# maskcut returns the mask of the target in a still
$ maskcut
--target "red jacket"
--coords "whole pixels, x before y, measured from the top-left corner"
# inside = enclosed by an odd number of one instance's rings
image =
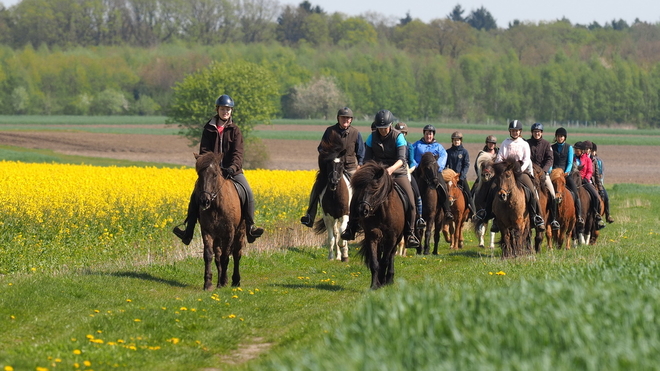
[[[589,155],[585,152],[578,158],[578,159],[580,167],[579,166],[581,178],[590,182],[593,174],[593,163]]]

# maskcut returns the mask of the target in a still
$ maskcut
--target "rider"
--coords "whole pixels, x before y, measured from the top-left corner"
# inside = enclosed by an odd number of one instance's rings
[[[446,150],[447,154],[447,167],[459,174],[459,179],[458,186],[461,190],[465,198],[466,204],[473,215],[476,211],[473,198],[470,195],[470,188],[467,179],[470,163],[468,150],[462,146],[462,133],[457,131],[451,134],[452,146]]]
[[[407,172],[408,179],[410,180],[412,188],[416,202],[416,207],[418,218],[417,217],[416,228],[418,229],[422,229],[426,227],[426,223],[422,216],[423,209],[422,208],[422,200],[416,179],[411,174],[414,169],[409,166],[410,162],[410,156],[412,152],[411,148],[412,144],[408,143],[406,150],[406,160],[407,160],[405,165]],[[402,133],[406,138],[408,133],[408,128],[406,124],[402,122],[398,122],[394,128]]]
[[[438,156],[437,162],[438,164],[439,173],[437,178],[441,187],[438,188],[439,196],[444,199],[443,206],[444,215],[447,220],[453,220],[454,218],[453,213],[452,215],[448,194],[448,189],[441,172],[445,168],[447,160],[447,152],[434,138],[436,131],[435,127],[429,124],[423,127],[423,137],[411,145],[410,156],[410,165],[412,169],[416,168],[419,164],[424,153],[429,152]]]
[[[601,229],[605,227],[600,214],[600,199],[597,192],[592,183],[593,169],[593,163],[587,152],[587,145],[583,142],[575,142],[574,147],[576,160],[582,181],[583,187],[589,192],[592,203],[592,211],[597,224],[597,229]]]
[[[331,131],[335,131],[342,139],[346,152],[342,159],[344,163],[344,169],[351,175],[363,164],[365,149],[361,134],[358,129],[352,126],[353,114],[351,108],[345,107],[338,110],[337,117],[337,123],[331,126],[327,127],[322,137],[321,143],[329,139]],[[312,227],[316,216],[318,207],[320,194],[322,190],[318,178],[312,188],[309,201],[309,205],[306,213],[301,219],[301,223],[308,227]],[[321,144],[319,144],[318,151],[321,152]]]
[[[558,168],[562,169],[565,173],[566,185],[573,197],[576,210],[577,220],[576,224],[579,230],[584,227],[584,221],[581,215],[581,203],[576,185],[570,174],[572,170],[574,161],[574,151],[573,147],[566,143],[567,133],[566,128],[560,127],[555,132],[555,142],[551,146],[553,153],[553,164],[551,169]]]
[[[552,199],[552,202],[550,206],[551,217],[551,221],[550,225],[553,230],[560,230],[560,225],[557,219],[557,215],[558,207],[554,187],[551,181],[549,174],[550,169],[553,163],[553,153],[550,142],[542,138],[543,134],[543,125],[540,123],[534,123],[531,128],[532,137],[527,140],[530,147],[532,163],[540,167],[545,173],[545,185]]]
[[[519,179],[523,182],[528,194],[527,199],[528,212],[533,216],[533,223],[536,229],[540,231],[545,230],[545,223],[541,215],[536,211],[539,210],[538,199],[532,182],[533,172],[533,168],[530,156],[530,151],[529,144],[521,137],[522,125],[519,120],[512,120],[508,126],[510,137],[504,140],[496,158],[496,162],[501,162],[508,158],[513,158],[521,163],[521,170],[528,176],[523,176]],[[493,200],[495,196],[495,192],[489,192],[486,204],[486,209],[481,209],[476,213],[475,218],[483,223],[494,217],[491,209]]]
[[[221,165],[224,176],[241,184],[247,192],[247,206],[243,216],[246,223],[247,233],[247,239],[249,243],[253,242],[265,232],[263,228],[255,226],[254,219],[255,202],[252,191],[242,171],[244,154],[243,137],[239,128],[232,120],[232,116],[234,108],[234,100],[226,94],[218,97],[215,103],[217,114],[208,121],[204,126],[199,149],[200,155],[209,152],[224,153]],[[199,207],[194,190],[189,203],[187,216],[184,222],[186,226],[183,231],[178,225],[173,229],[173,233],[186,245],[190,244],[193,237],[195,226],[199,216]]]
[[[472,195],[477,194],[481,185],[481,166],[484,161],[490,161],[494,162],[499,151],[499,147],[497,147],[497,138],[491,134],[486,137],[484,148],[477,154],[474,165],[474,169],[477,175],[477,178],[473,185]]]
[[[369,135],[366,141],[365,161],[373,160],[387,166],[387,172],[394,177],[394,181],[404,190],[408,197],[410,204],[408,215],[404,228],[404,232],[408,248],[415,248],[419,247],[419,241],[415,235],[413,225],[415,217],[415,203],[411,184],[407,176],[406,166],[405,168],[407,143],[404,136],[397,130],[392,128],[392,122],[395,120],[393,114],[388,110],[381,110],[375,116],[374,123],[375,121],[376,131]],[[351,203],[348,226],[341,236],[343,240],[354,240],[358,225],[359,217],[357,212],[353,212],[358,201],[354,198]]]
[[[601,158],[597,154],[597,147],[596,143],[592,143],[592,147],[591,152],[594,165],[594,178],[596,186],[603,200],[604,204],[606,219],[607,223],[612,223],[615,221],[610,214],[609,199],[608,193],[604,185],[604,166]]]

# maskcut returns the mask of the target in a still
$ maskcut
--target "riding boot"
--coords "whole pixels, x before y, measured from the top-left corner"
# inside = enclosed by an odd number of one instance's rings
[[[558,230],[560,229],[560,225],[558,221],[557,222],[558,210],[558,206],[557,199],[553,198],[551,202],[551,206],[550,210],[551,216],[551,226],[552,230]]]
[[[197,203],[197,199],[194,192],[193,192],[190,199],[187,212],[187,216],[183,224],[187,225],[183,231],[180,227],[181,225],[174,227],[173,232],[178,238],[180,238],[185,245],[189,245],[193,239],[195,227],[197,222],[198,217],[199,207]]]
[[[539,207],[538,202],[532,190],[526,189],[527,198],[528,202],[528,211],[530,215],[533,215],[533,223],[535,227],[538,231],[545,231],[545,222],[542,216],[538,212]]]
[[[406,247],[409,248],[418,248],[420,247],[420,243],[414,233],[413,222],[412,220],[408,220],[405,225],[404,227],[404,231],[403,232],[406,237]]]
[[[302,224],[308,227],[313,227],[315,218],[317,213],[319,192],[317,182],[313,186],[310,196],[309,205],[306,213],[300,220]]]
[[[584,219],[582,217],[582,211],[581,213],[582,208],[581,201],[578,194],[573,194],[574,199],[575,203],[576,215],[576,224],[578,231],[579,232],[583,231],[584,225]]]
[[[254,201],[252,197],[248,194],[248,199],[247,206],[245,212],[246,234],[247,239],[248,243],[252,243],[258,238],[262,236],[264,232],[264,229],[255,225],[254,220]]]
[[[426,223],[422,216],[422,211],[423,213],[422,206],[422,201],[421,197],[418,196],[416,202],[417,215],[418,217],[416,223],[416,228],[419,229],[423,229],[426,227]]]
[[[349,241],[354,240],[359,227],[357,219],[349,219],[349,221],[346,228],[341,234],[341,239],[345,241]]]

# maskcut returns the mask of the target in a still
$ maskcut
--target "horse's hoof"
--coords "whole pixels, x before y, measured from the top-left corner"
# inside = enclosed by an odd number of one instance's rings
[[[213,290],[213,284],[205,284],[203,289],[205,290],[203,291],[208,291]]]
[[[482,244],[479,245],[480,248],[484,248],[485,246]]]
[[[342,257],[341,260],[343,262],[349,262],[349,257]]]
[[[431,252],[427,249],[425,249],[423,253],[425,255],[429,255],[430,253]]]

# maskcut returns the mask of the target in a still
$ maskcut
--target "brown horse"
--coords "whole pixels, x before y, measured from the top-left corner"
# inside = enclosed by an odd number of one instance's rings
[[[493,184],[492,179],[494,175],[493,164],[493,160],[485,160],[480,163],[481,174],[478,182],[475,182],[473,186],[472,191],[476,208],[478,210],[486,209],[486,203],[488,196],[488,194]],[[477,225],[476,234],[479,239],[479,247],[485,247],[485,242],[484,237],[485,233],[488,228],[488,222]],[[489,248],[494,250],[495,244],[495,232],[490,232],[490,239]]]
[[[584,221],[584,227],[581,231],[576,229],[575,238],[580,245],[593,244],[598,233],[596,226],[597,224],[594,213],[592,210],[592,200],[590,194],[584,186],[578,171],[570,173],[573,178],[577,186],[581,204],[581,215]],[[600,202],[601,206],[601,214],[603,211],[603,202]]]
[[[245,240],[246,225],[243,219],[240,199],[233,181],[227,179],[223,176],[221,166],[222,154],[208,153],[201,155],[196,155],[196,169],[198,177],[195,187],[195,193],[200,205],[199,219],[204,247],[203,255],[205,263],[204,284],[204,290],[212,290],[212,270],[211,265],[214,260],[218,271],[218,278],[217,287],[226,286],[228,280],[227,272],[230,255],[234,257],[234,264],[232,278],[232,286],[240,286],[240,280],[239,265]]]
[[[465,198],[462,191],[458,186],[460,175],[453,170],[447,168],[442,171],[443,178],[447,184],[449,201],[451,206],[451,211],[454,216],[454,220],[445,222],[443,226],[442,231],[446,241],[450,243],[450,249],[457,250],[463,247],[464,242],[463,233],[464,224],[467,219],[469,210],[467,207]],[[434,255],[438,252],[434,250]]]
[[[348,178],[345,173],[343,157],[346,151],[344,147],[342,139],[335,131],[331,131],[328,140],[321,143],[318,159],[319,170],[317,174],[317,182],[323,186],[320,196],[320,202],[323,213],[323,218],[315,223],[314,230],[318,235],[327,231],[328,259],[334,260],[348,261],[348,243],[340,238],[341,234],[346,228],[348,221],[349,208],[352,192]]]
[[[403,200],[394,187],[395,182],[384,166],[370,160],[357,170],[350,181],[354,192],[351,210],[358,210],[359,223],[365,233],[359,252],[363,256],[365,263],[370,269],[372,277],[371,288],[375,289],[393,282],[394,272],[394,258],[397,243],[403,236],[404,225],[406,221]]]
[[[543,218],[546,223],[550,220],[551,213],[550,210],[552,199],[545,184],[547,175],[540,166],[533,164],[534,177],[532,181],[538,195],[538,200],[539,208],[538,212]],[[548,246],[550,246],[552,236],[552,232],[549,224],[546,229],[542,232],[536,229],[534,241],[534,248],[537,253],[541,251],[541,243],[542,245],[544,234],[547,240]]]
[[[551,180],[555,188],[557,203],[557,218],[560,225],[560,229],[556,231],[551,231],[552,239],[548,243],[551,250],[554,242],[560,250],[564,245],[566,249],[570,249],[571,245],[572,235],[576,220],[575,207],[573,196],[566,186],[566,178],[562,169],[555,169],[550,174]]]
[[[435,231],[434,238],[435,244],[434,253],[437,254],[440,232],[442,228],[442,222],[443,214],[441,202],[438,191],[440,184],[438,179],[439,173],[439,166],[437,162],[437,156],[430,152],[426,152],[422,156],[419,164],[412,175],[416,178],[422,200],[422,216],[427,223],[424,233],[423,252],[425,255],[429,254],[431,239],[431,234]],[[422,246],[419,246],[417,253],[421,253]]]
[[[531,233],[531,224],[526,205],[526,199],[522,181],[520,180],[522,176],[527,176],[522,173],[519,162],[514,159],[506,159],[505,161],[492,165],[495,171],[494,184],[494,189],[496,196],[493,201],[492,210],[495,217],[495,222],[499,228],[502,236],[501,242],[502,254],[502,258],[516,257],[530,254],[532,252],[530,239]]]

